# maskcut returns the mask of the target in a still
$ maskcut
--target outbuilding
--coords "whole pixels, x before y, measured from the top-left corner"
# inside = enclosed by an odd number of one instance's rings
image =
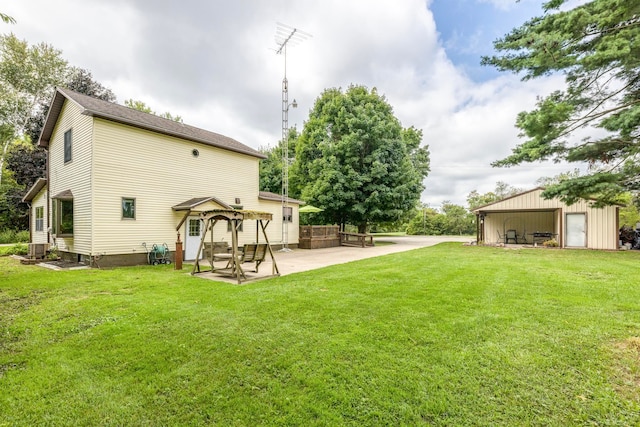
[[[570,206],[557,199],[546,199],[541,196],[545,188],[539,187],[474,209],[477,220],[477,241],[487,244],[527,244],[536,245],[554,241],[561,248],[579,248],[617,250],[619,246],[618,230],[619,226],[619,206],[609,206],[602,208],[593,207],[593,202],[582,200]]]

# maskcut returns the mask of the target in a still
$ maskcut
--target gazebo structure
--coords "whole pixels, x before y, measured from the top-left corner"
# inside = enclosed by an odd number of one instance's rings
[[[265,258],[268,253],[272,261],[272,276],[279,276],[279,272],[275,258],[267,236],[266,228],[272,219],[272,214],[268,212],[228,209],[217,209],[201,212],[200,217],[204,225],[204,230],[197,254],[195,263],[191,274],[202,273],[200,260],[203,256],[208,259],[211,267],[210,272],[235,277],[238,284],[247,279],[241,264],[248,262],[255,262],[255,269],[257,273],[259,265]],[[245,244],[242,250],[238,247],[238,232],[244,220],[253,220],[257,221],[255,244]],[[230,230],[232,239],[230,248],[221,242],[213,242],[213,228],[220,221],[224,221]],[[221,262],[225,263],[224,267],[216,269],[215,262]],[[260,243],[260,232],[261,230],[265,243]]]

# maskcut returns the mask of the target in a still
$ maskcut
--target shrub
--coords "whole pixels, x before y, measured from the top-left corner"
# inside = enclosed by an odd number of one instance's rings
[[[28,253],[28,245],[21,243],[19,243],[12,246],[0,248],[0,256],[19,255],[27,255]]]
[[[9,230],[0,231],[0,244],[15,243],[27,243],[29,240],[29,231],[17,231],[7,229]]]
[[[550,240],[545,241],[542,243],[544,247],[557,247],[559,246],[558,242],[554,239],[550,239]]]
[[[30,238],[30,234],[28,230],[21,230],[16,233],[16,238],[15,242],[20,243],[29,243]]]
[[[46,256],[48,258],[46,259],[52,260],[54,261],[58,259],[58,251],[57,246],[51,247]]]

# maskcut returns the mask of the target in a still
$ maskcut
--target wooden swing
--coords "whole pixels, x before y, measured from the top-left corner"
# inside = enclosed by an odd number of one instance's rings
[[[272,219],[272,214],[267,212],[252,211],[248,210],[217,209],[200,213],[200,217],[204,225],[204,230],[196,257],[192,275],[206,271],[201,271],[200,260],[204,252],[210,264],[212,273],[235,277],[239,285],[244,280],[248,280],[242,267],[244,262],[255,262],[255,273],[268,252],[272,262],[272,275],[262,277],[280,276],[275,258],[266,233],[266,228]],[[257,221],[256,234],[256,240],[254,244],[244,245],[244,250],[240,251],[238,247],[238,230],[245,219]],[[224,220],[230,226],[232,242],[230,250],[221,250],[220,242],[213,242],[213,229],[217,222]],[[216,268],[215,262],[227,262],[223,268]],[[259,240],[260,229],[266,243],[260,245]],[[209,250],[204,251],[207,245]],[[209,236],[209,242],[206,241]]]

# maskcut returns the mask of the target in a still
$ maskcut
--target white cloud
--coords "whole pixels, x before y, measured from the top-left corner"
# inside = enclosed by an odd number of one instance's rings
[[[316,98],[327,88],[363,84],[385,95],[404,126],[423,128],[425,142],[431,148],[432,170],[422,199],[435,206],[445,199],[463,205],[470,190],[490,191],[500,179],[516,186],[530,187],[540,175],[555,175],[557,167],[537,165],[504,170],[490,168],[490,162],[506,156],[517,141],[514,125],[516,113],[533,106],[535,95],[546,93],[558,84],[557,80],[549,79],[523,84],[510,75],[478,84],[468,79],[461,65],[454,66],[439,43],[436,23],[424,0],[355,0],[347,2],[336,0],[215,1],[184,1],[60,0],[56,2],[41,0],[22,0],[2,7],[19,22],[10,29],[33,44],[44,40],[62,50],[64,57],[74,65],[90,69],[96,79],[113,90],[121,103],[128,98],[143,100],[155,110],[180,115],[187,123],[227,135],[256,148],[275,144],[281,136],[281,84],[284,68],[284,58],[275,54],[276,43],[274,39],[277,21],[297,27],[313,36],[288,49],[287,62],[290,100],[297,99],[300,108],[290,110],[288,122],[301,128]],[[493,0],[496,7],[507,7],[512,0]]]

